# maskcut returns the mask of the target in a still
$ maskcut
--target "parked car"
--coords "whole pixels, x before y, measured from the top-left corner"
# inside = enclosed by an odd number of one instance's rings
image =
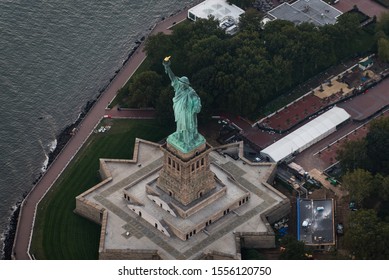
[[[352,211],[357,211],[357,206],[355,202],[353,201],[352,200],[349,204],[349,209]]]
[[[343,235],[344,231],[344,227],[342,223],[338,223],[336,227],[336,231],[338,235]]]

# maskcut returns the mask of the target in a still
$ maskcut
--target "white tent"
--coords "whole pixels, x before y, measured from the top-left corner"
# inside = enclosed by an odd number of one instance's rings
[[[321,140],[335,131],[337,126],[351,117],[343,108],[334,107],[333,108],[324,113],[303,126],[299,128],[273,144],[261,151],[261,155],[270,159],[270,160],[278,163],[294,153],[295,152],[300,152]]]
[[[195,21],[199,18],[207,19],[210,16],[214,16],[216,20],[222,21],[227,18],[232,18],[235,22],[235,23],[239,22],[240,15],[245,11],[235,5],[228,4],[226,0],[207,0],[195,6],[188,10],[188,18]]]

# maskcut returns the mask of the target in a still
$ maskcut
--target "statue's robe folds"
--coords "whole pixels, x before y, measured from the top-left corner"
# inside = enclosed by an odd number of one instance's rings
[[[177,78],[172,81],[172,85],[175,91],[175,95],[173,99],[173,106],[175,119],[177,127],[176,131],[179,133],[183,133],[183,137],[185,142],[190,141],[196,136],[197,132],[197,119],[196,114],[200,112],[201,108],[201,102],[199,97],[193,89],[189,85],[186,87],[182,84],[184,83]]]

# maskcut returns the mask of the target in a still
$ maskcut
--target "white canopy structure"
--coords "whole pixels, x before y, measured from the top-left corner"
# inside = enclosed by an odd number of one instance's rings
[[[261,155],[268,158],[272,161],[278,163],[286,158],[296,152],[301,152],[307,148],[321,140],[335,131],[336,131],[337,126],[349,119],[350,115],[342,108],[334,107],[333,108],[324,113],[303,126],[299,128],[273,144],[261,151]]]
[[[231,5],[226,2],[226,0],[207,0],[195,6],[188,10],[188,18],[196,22],[197,18],[208,19],[209,16],[213,16],[221,22],[229,18],[234,19],[235,23],[239,22],[240,15],[245,11],[235,5]]]

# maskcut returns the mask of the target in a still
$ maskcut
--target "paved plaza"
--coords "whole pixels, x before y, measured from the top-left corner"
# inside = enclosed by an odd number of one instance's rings
[[[76,213],[90,218],[94,215],[98,218],[98,213],[106,212],[106,219],[102,219],[102,228],[99,252],[101,258],[112,258],[112,251],[120,258],[132,257],[125,252],[154,252],[160,259],[199,259],[210,254],[233,259],[240,259],[240,244],[235,237],[244,238],[245,234],[264,236],[265,240],[270,236],[270,241],[263,241],[262,246],[274,247],[274,234],[262,214],[270,212],[275,208],[282,208],[276,215],[282,217],[289,211],[289,202],[287,198],[269,185],[267,181],[275,172],[275,164],[261,163],[252,164],[242,157],[243,149],[242,143],[236,143],[215,149],[210,153],[211,170],[222,184],[228,189],[226,195],[186,219],[182,219],[173,214],[172,202],[163,205],[163,200],[159,201],[155,190],[145,190],[155,182],[162,167],[163,153],[157,144],[138,139],[135,150],[133,160],[117,160],[101,159],[101,174],[104,181],[77,197],[77,204]],[[207,224],[204,230],[195,233],[187,240],[180,239],[169,229],[169,225],[174,223],[176,227],[189,227],[203,217],[212,217],[219,207],[224,207],[246,193],[250,196],[239,208],[225,213],[222,217]],[[131,188],[132,198],[136,198],[136,202],[131,204],[123,197],[123,192]],[[226,150],[240,155],[237,161],[225,154]],[[89,209],[95,209],[96,213],[90,216]]]

